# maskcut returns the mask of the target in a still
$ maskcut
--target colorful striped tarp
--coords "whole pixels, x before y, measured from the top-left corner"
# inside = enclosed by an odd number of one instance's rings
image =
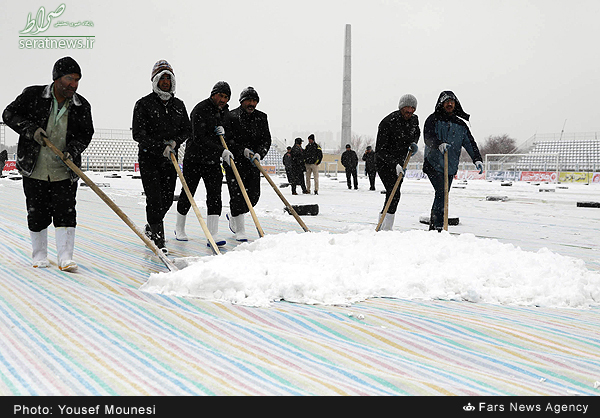
[[[314,306],[277,302],[270,308],[254,308],[146,293],[138,290],[151,273],[166,269],[115,214],[89,190],[79,190],[76,253],[79,272],[63,273],[56,268],[38,269],[30,268],[30,242],[25,220],[25,206],[20,182],[3,179],[0,184],[0,394],[5,395],[599,395],[600,391],[600,313],[597,308],[578,310],[475,304],[463,302],[374,299],[351,306]],[[111,193],[128,216],[142,227],[144,216],[143,199],[116,193]],[[199,238],[186,243],[168,242],[175,255],[210,256],[204,240]],[[261,223],[267,234],[290,228],[266,217]],[[201,237],[200,227],[189,222],[188,235]],[[51,226],[49,241],[54,262],[54,231]],[[167,217],[167,225],[174,225],[174,207]],[[224,218],[220,230],[227,229]]]

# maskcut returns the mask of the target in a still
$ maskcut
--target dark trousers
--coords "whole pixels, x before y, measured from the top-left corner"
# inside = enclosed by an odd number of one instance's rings
[[[351,168],[345,168],[348,189],[349,188],[351,188],[352,179],[353,177],[353,181],[354,187],[356,190],[358,187],[357,173],[357,169],[358,168],[355,167]]]
[[[73,182],[69,179],[61,181],[53,182],[33,179],[23,176],[23,188],[26,199],[28,229],[33,232],[39,232],[46,228],[53,223],[55,227],[76,227],[76,195],[78,183]]]
[[[296,194],[296,186],[300,186],[303,193],[307,191],[305,181],[305,177],[304,172],[302,169],[298,168],[292,168],[291,173],[291,184],[292,194]]]
[[[382,212],[389,199],[390,199],[391,193],[398,178],[395,166],[391,165],[379,166],[379,164],[377,168],[378,170],[379,176],[386,190],[386,196],[384,204],[382,208]],[[393,197],[391,201],[390,206],[387,213],[391,214],[395,214],[401,195],[400,189],[403,181],[405,177],[403,177],[396,192]]]
[[[177,173],[171,160],[162,157],[158,159],[154,158],[140,159],[140,172],[143,186],[146,197],[146,213],[147,223],[151,225],[161,223],[172,205],[176,185]]]
[[[370,187],[371,190],[375,190],[376,171],[372,171],[366,173],[369,179]]]
[[[223,173],[220,164],[201,164],[195,159],[191,159],[185,156],[183,166],[183,172],[184,178],[192,196],[194,196],[201,178],[203,179],[206,191],[206,195],[207,215],[221,215],[222,207],[222,202],[221,197]],[[187,215],[191,206],[191,204],[184,190],[182,189],[177,205],[177,212],[183,215]]]
[[[257,167],[251,164],[249,160],[244,158],[236,160],[235,164],[245,189],[248,195],[250,202],[253,207],[258,203],[261,191],[260,186],[260,178],[261,174]],[[230,197],[230,211],[232,216],[237,216],[249,212],[248,206],[245,200],[232,169],[229,165],[225,165],[226,179]]]
[[[429,230],[436,229],[440,230],[443,228],[444,206],[445,194],[444,173],[432,170],[427,173],[429,180],[434,188],[435,194],[430,216],[430,223]],[[449,174],[448,179],[448,193],[449,193],[451,184],[454,176]]]

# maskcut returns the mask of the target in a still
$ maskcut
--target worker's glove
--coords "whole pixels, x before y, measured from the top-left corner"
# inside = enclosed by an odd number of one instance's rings
[[[228,149],[224,149],[224,150],[221,157],[224,163],[225,163],[230,166],[231,166],[231,160],[234,160],[233,155]]]
[[[446,143],[442,143],[438,148],[441,153],[444,154],[445,154],[450,147],[451,147],[450,144]]]
[[[170,140],[172,141],[168,142],[164,150],[163,155],[165,158],[170,159],[170,155],[174,150],[175,146],[176,148],[176,143],[174,140]]]
[[[480,176],[482,174],[483,174],[484,167],[482,162],[480,161],[476,161],[475,164],[476,167],[479,171]]]
[[[47,134],[43,128],[42,130],[41,126],[39,129],[38,127],[34,133],[33,138],[36,142],[42,146],[46,146],[43,137],[46,137],[47,139]]]

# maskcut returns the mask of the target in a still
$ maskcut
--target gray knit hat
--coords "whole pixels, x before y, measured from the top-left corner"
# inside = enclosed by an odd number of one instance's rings
[[[416,97],[411,94],[405,94],[400,98],[398,106],[398,109],[402,109],[404,107],[412,107],[417,108],[417,101]]]

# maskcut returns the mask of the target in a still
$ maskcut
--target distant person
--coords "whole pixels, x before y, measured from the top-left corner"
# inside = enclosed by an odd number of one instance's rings
[[[90,143],[94,132],[90,104],[84,97],[76,93],[82,74],[79,64],[72,57],[63,57],[55,63],[52,74],[53,82],[46,86],[29,86],[3,111],[3,121],[19,135],[16,166],[23,177],[23,188],[26,199],[28,226],[32,243],[32,267],[42,268],[49,267],[47,256],[47,229],[50,224],[54,224],[59,269],[63,271],[75,271],[78,267],[73,258],[76,222],[76,198],[78,177],[46,146],[43,138],[47,137],[51,143],[63,152],[65,158],[70,160],[79,167],[81,166],[81,154]]]
[[[480,174],[483,172],[482,158],[477,145],[466,123],[470,117],[463,109],[456,95],[451,91],[443,91],[440,95],[436,104],[434,112],[427,119],[424,125],[425,157],[423,170],[427,175],[435,191],[435,195],[431,211],[429,229],[439,231],[443,229],[445,183],[444,176],[444,154],[448,153],[448,180],[449,188],[457,171],[462,148],[464,147],[472,159]]]
[[[8,155],[7,150],[2,150],[4,151],[0,152],[0,162],[2,169],[0,172],[4,170],[4,168],[5,164],[8,159]]]
[[[347,143],[346,149],[341,156],[341,164],[344,166],[346,175],[348,189],[352,189],[352,178],[353,180],[354,189],[357,190],[358,188],[357,169],[358,161],[358,157],[355,151],[351,149],[351,145]]]
[[[292,147],[291,146],[287,146],[286,152],[283,157],[282,160],[285,170],[287,179],[289,184],[291,185],[292,181],[291,168],[292,168],[291,151]]]
[[[376,145],[376,161],[377,171],[386,191],[386,196],[381,213],[389,200],[398,177],[402,174],[403,178],[400,180],[400,184],[390,203],[388,210],[381,224],[380,230],[392,230],[395,219],[395,215],[400,198],[400,187],[404,179],[404,170],[403,166],[409,151],[414,155],[418,150],[417,143],[421,132],[419,126],[418,116],[414,114],[417,107],[417,100],[412,94],[406,94],[400,98],[397,110],[386,116],[379,124]]]
[[[304,149],[302,148],[302,144],[303,140],[300,138],[296,138],[295,143],[290,152],[291,160],[291,181],[292,195],[297,195],[297,186],[300,186],[303,194],[309,194],[305,184],[305,177],[304,173],[306,169],[304,161]]]
[[[247,192],[251,205],[255,206],[259,201],[261,192],[261,173],[254,161],[260,162],[267,154],[271,145],[271,136],[268,121],[267,114],[256,109],[260,99],[256,90],[252,87],[247,87],[241,93],[239,98],[240,106],[232,111],[226,114],[224,128],[226,133],[225,138],[229,149],[235,158],[237,170]],[[245,231],[244,215],[250,211],[231,167],[226,164],[225,169],[230,198],[230,209],[229,226],[237,241],[244,242],[248,240]]]
[[[183,175],[190,192],[194,196],[201,178],[203,179],[206,191],[207,216],[206,225],[216,244],[221,247],[226,244],[226,240],[217,238],[219,218],[222,210],[222,189],[223,171],[221,165],[221,158],[225,164],[230,164],[231,152],[224,148],[219,136],[225,134],[221,121],[228,110],[228,104],[231,94],[230,86],[227,82],[218,81],[211,90],[210,96],[197,104],[192,111],[190,117],[192,129],[192,135],[186,144],[183,162]],[[186,217],[192,204],[183,190],[177,204],[177,217],[175,233],[177,240],[184,241],[188,240],[185,230]]]
[[[369,180],[370,186],[369,190],[374,191],[375,190],[376,171],[375,160],[375,154],[371,146],[367,146],[366,150],[362,157],[362,161],[366,162],[365,163],[365,173]]]
[[[138,158],[142,183],[146,197],[146,215],[147,223],[145,229],[146,234],[165,254],[169,254],[165,244],[164,223],[164,218],[172,205],[177,178],[177,173],[171,159],[172,151],[176,156],[180,145],[191,137],[191,125],[185,105],[183,101],[175,97],[176,83],[173,69],[167,61],[159,60],[153,67],[151,74],[152,92],[137,101],[134,107],[132,129],[133,138],[138,144]]]
[[[319,165],[322,161],[323,155],[321,147],[315,142],[314,134],[310,134],[308,137],[308,143],[304,149],[304,153],[306,173],[306,187],[308,194],[310,194],[311,188],[311,175],[314,179],[314,191],[315,195],[318,195],[319,185]]]

